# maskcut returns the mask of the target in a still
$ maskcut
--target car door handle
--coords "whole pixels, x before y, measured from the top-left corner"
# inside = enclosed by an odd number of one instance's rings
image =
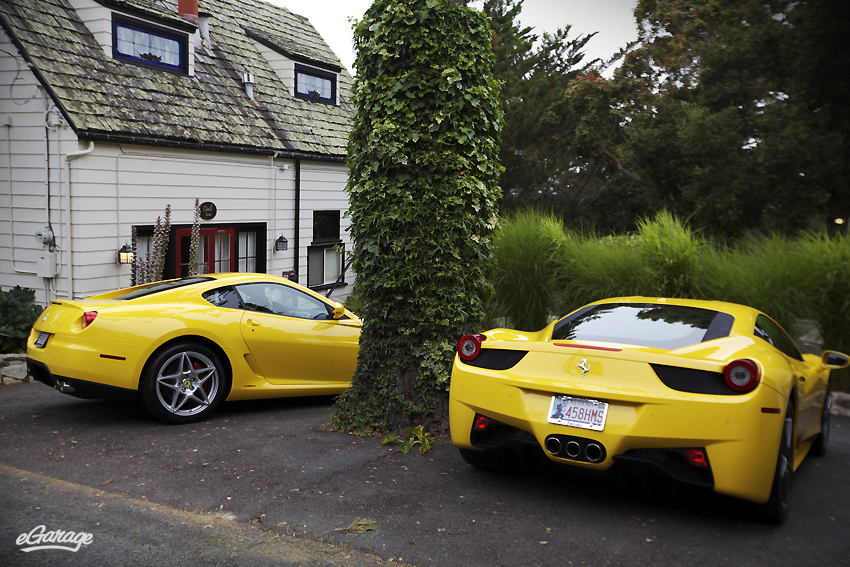
[[[260,323],[252,319],[249,319],[245,321],[248,326],[255,327],[261,326]]]

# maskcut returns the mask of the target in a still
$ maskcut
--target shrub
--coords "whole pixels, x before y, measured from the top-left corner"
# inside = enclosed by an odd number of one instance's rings
[[[40,307],[34,304],[35,294],[33,290],[18,286],[6,292],[0,290],[0,353],[17,353],[26,351],[26,342],[32,326],[42,311]]]

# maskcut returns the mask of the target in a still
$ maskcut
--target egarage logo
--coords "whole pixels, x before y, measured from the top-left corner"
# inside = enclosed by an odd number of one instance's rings
[[[62,550],[76,552],[84,545],[88,545],[92,543],[93,539],[93,534],[84,532],[78,532],[58,530],[48,531],[45,525],[39,525],[33,529],[28,533],[23,533],[18,536],[16,543],[19,546],[30,546],[20,549],[24,552],[29,552],[41,550]]]

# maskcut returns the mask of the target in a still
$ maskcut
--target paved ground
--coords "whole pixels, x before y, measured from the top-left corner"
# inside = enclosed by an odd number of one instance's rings
[[[850,492],[846,480],[850,465],[850,418],[835,417],[830,452],[825,458],[809,458],[795,476],[794,508],[787,524],[777,528],[752,521],[749,509],[730,499],[690,492],[673,496],[621,490],[613,479],[583,477],[552,469],[544,473],[504,475],[484,473],[468,466],[445,439],[423,456],[382,446],[379,439],[327,432],[321,429],[331,410],[329,398],[230,403],[208,421],[188,426],[161,426],[133,405],[77,400],[34,383],[0,387],[0,564],[63,565],[124,564],[253,565],[378,565],[395,563],[456,566],[571,565],[850,565]],[[47,529],[92,533],[92,542],[77,551],[43,550],[24,553],[15,541],[41,524]],[[376,529],[359,535],[344,529],[361,518],[377,522]]]

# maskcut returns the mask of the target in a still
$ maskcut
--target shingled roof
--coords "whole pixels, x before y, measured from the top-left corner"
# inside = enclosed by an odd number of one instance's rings
[[[209,14],[212,47],[195,48],[195,76],[187,76],[134,65],[108,57],[67,0],[3,0],[0,4],[0,22],[81,139],[109,140],[240,151],[303,153],[317,156],[344,157],[352,112],[349,103],[351,76],[307,19],[280,7],[257,0],[199,0],[199,12]],[[338,72],[339,106],[293,97],[256,46],[256,41],[297,61],[310,62],[321,68]],[[134,16],[144,15],[157,22],[190,30],[195,26],[176,15],[176,2],[149,0],[95,0],[106,7]],[[253,73],[255,102],[246,96],[241,79],[242,73]]]

